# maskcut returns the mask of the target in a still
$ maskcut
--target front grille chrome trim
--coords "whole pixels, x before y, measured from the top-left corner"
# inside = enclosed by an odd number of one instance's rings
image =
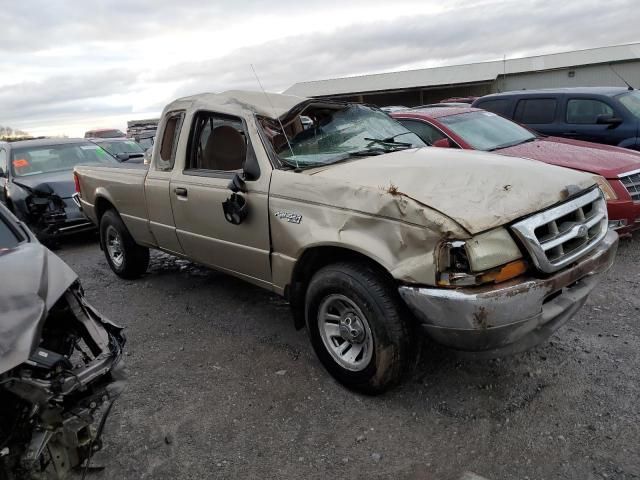
[[[640,170],[635,170],[633,171],[627,172],[619,175],[618,177],[625,188],[631,197],[634,202],[640,202]]]
[[[513,224],[512,228],[515,234],[525,246],[537,268],[546,273],[553,273],[574,262],[589,252],[604,238],[608,230],[608,220],[606,203],[599,188],[594,188],[587,193]],[[551,232],[541,238],[537,232],[541,227]],[[564,219],[568,216],[573,216],[573,221],[564,221],[558,224],[559,220]]]

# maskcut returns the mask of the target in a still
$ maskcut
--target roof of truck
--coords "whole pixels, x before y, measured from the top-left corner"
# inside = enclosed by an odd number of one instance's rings
[[[289,95],[252,91],[232,90],[220,93],[203,93],[177,99],[166,106],[165,112],[185,108],[201,108],[205,109],[214,108],[220,112],[239,115],[250,113],[261,115],[270,118],[277,118],[283,115],[299,104],[308,100],[307,98]]]

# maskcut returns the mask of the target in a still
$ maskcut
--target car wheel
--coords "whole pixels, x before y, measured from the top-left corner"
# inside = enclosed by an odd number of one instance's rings
[[[113,210],[108,210],[102,217],[100,221],[100,241],[108,263],[111,268],[118,276],[128,279],[133,279],[142,276],[147,270],[149,263],[149,249],[136,244],[119,215]]]
[[[309,285],[306,296],[306,321],[312,345],[322,364],[337,380],[349,388],[368,394],[382,393],[398,383],[409,370],[414,344],[411,333],[412,324],[409,316],[393,285],[379,272],[367,265],[358,263],[338,263],[323,268],[314,275]]]

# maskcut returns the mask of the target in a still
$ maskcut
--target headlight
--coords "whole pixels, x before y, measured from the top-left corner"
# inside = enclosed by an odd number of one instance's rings
[[[603,177],[598,175],[594,175],[593,178],[596,182],[603,193],[606,200],[617,200],[618,198],[613,188],[607,180]]]
[[[438,286],[469,286],[492,282],[497,283],[519,276],[526,271],[528,267],[517,245],[505,229],[501,228],[475,236],[467,241],[451,241],[443,243],[440,249],[438,263]]]

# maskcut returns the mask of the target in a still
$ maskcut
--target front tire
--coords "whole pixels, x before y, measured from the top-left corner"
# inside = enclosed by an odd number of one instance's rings
[[[314,275],[309,285],[306,296],[306,321],[312,345],[319,359],[332,376],[347,387],[368,394],[379,394],[398,384],[410,369],[412,353],[415,345],[412,339],[410,318],[395,289],[395,285],[374,268],[366,264],[346,262],[333,264],[323,268]]]
[[[108,210],[102,217],[100,221],[100,241],[108,263],[111,269],[119,276],[126,279],[134,279],[143,275],[147,270],[149,263],[149,249],[136,244],[131,235],[118,214],[113,210]]]

